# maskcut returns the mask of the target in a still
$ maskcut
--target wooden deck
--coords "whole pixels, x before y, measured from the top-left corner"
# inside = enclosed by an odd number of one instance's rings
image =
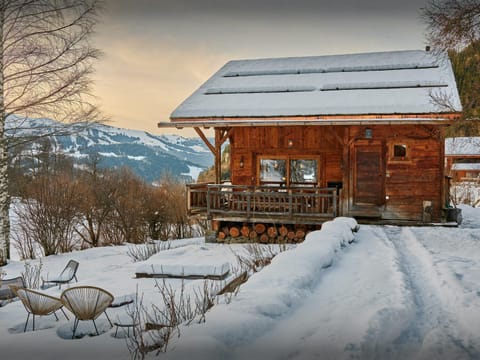
[[[307,224],[314,224],[338,216],[338,197],[336,188],[327,188],[305,187],[289,188],[265,186],[247,186],[216,184],[188,184],[187,207],[190,215],[205,215],[211,219],[235,221],[256,221],[267,220],[273,223],[286,223],[291,222]]]

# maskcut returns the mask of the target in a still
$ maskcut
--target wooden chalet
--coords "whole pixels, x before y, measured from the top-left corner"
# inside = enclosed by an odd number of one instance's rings
[[[459,137],[455,138],[450,138],[446,139],[445,149],[446,167],[446,172],[452,179],[455,183],[464,182],[473,182],[480,183],[480,137]]]
[[[440,60],[427,51],[398,51],[391,52],[327,56],[230,61],[220,69],[173,112],[169,123],[159,123],[159,127],[194,128],[215,156],[216,180],[214,184],[193,184],[188,186],[188,207],[191,214],[203,214],[212,220],[213,228],[222,238],[226,236],[261,237],[262,241],[279,239],[300,240],[306,231],[335,216],[351,216],[363,221],[401,223],[429,223],[442,221],[448,193],[445,180],[443,129],[459,116],[461,106],[450,62],[447,58]],[[231,149],[231,179],[228,185],[221,182],[220,173],[221,147],[228,139]],[[214,142],[210,143],[203,130],[214,129]],[[449,107],[444,107],[438,99],[449,99]]]

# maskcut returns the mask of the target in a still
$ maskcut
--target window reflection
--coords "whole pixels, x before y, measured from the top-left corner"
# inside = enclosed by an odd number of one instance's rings
[[[290,161],[290,182],[292,185],[299,184],[316,184],[318,180],[317,177],[318,169],[318,165],[316,160],[310,159],[296,159]]]
[[[260,159],[260,181],[263,183],[267,183],[280,184],[285,183],[286,179],[286,160],[278,159]]]
[[[261,184],[265,185],[288,186],[296,186],[313,185],[318,183],[318,161],[314,159],[260,159],[260,173],[259,175]]]

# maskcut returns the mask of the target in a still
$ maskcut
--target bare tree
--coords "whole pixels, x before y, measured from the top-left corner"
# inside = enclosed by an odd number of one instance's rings
[[[78,215],[77,207],[79,195],[77,183],[73,181],[69,174],[58,173],[53,175],[41,175],[31,181],[27,190],[27,197],[21,206],[15,210],[18,217],[16,237],[18,242],[25,242],[21,244],[16,244],[24,248],[31,247],[31,244],[35,244],[34,248],[39,248],[44,256],[68,252],[79,247],[74,235],[74,230],[77,225]]]
[[[114,196],[112,206],[113,208],[106,220],[102,230],[102,235],[105,242],[112,244],[120,244],[125,242],[134,243],[143,243],[147,240],[148,234],[148,228],[145,219],[145,205],[149,200],[150,194],[148,190],[148,186],[141,180],[133,174],[131,170],[127,168],[122,168],[116,174],[114,185],[118,190]]]
[[[445,51],[453,50],[460,51],[471,44],[480,40],[480,0],[430,0],[427,5],[423,10],[423,17],[427,25],[427,39],[434,48]]]
[[[77,180],[79,183],[79,192],[81,196],[79,199],[78,206],[82,214],[83,218],[79,225],[75,230],[85,243],[92,247],[96,247],[102,245],[102,234],[109,217],[114,209],[115,198],[118,194],[118,189],[114,180],[115,174],[110,171],[97,169],[100,158],[95,155],[91,155],[90,160],[90,169],[80,174]]]
[[[480,0],[429,0],[422,14],[427,27],[427,40],[437,55],[448,53],[453,69],[463,109],[462,117],[453,123],[446,131],[446,136],[474,136],[480,134],[480,103],[478,99],[478,92],[480,88],[480,81],[478,75],[480,68]],[[455,111],[456,106],[452,104],[451,99],[440,93],[431,93],[432,101],[446,111]]]
[[[62,121],[89,121],[97,118],[98,113],[90,93],[90,76],[93,70],[93,60],[98,59],[99,53],[90,43],[91,35],[98,20],[98,14],[102,0],[1,0],[0,5],[0,265],[5,264],[9,256],[9,241],[10,225],[9,221],[8,166],[8,148],[13,145],[6,136],[6,122],[8,118],[13,124],[9,126],[13,133],[25,126],[30,126],[27,118],[46,116]],[[66,130],[63,126],[59,128],[45,128],[44,135]],[[28,141],[32,139],[22,139],[19,141]]]

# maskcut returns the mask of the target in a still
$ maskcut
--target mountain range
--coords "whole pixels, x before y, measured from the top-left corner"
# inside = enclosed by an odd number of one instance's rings
[[[188,182],[195,181],[199,173],[213,164],[213,156],[201,139],[183,137],[176,135],[155,135],[145,131],[125,129],[103,124],[70,124],[68,128],[62,123],[49,119],[35,119],[10,116],[7,120],[6,133],[12,140],[30,139],[22,149],[23,156],[38,152],[45,137],[49,139],[53,149],[71,158],[77,166],[87,163],[93,153],[100,158],[99,167],[112,168],[129,167],[134,173],[148,182],[158,181],[163,174],[167,173]]]

